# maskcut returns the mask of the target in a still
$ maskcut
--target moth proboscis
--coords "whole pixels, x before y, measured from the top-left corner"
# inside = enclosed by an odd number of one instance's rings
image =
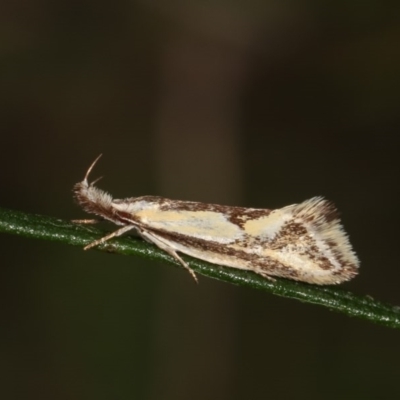
[[[252,271],[267,278],[281,277],[318,285],[337,284],[351,279],[358,273],[359,261],[350,244],[347,235],[343,229],[333,204],[321,197],[314,197],[301,203],[274,210],[236,207],[188,201],[173,200],[155,196],[146,196],[122,199],[113,199],[111,195],[94,186],[98,179],[89,184],[88,177],[101,154],[89,168],[83,180],[74,186],[74,196],[79,205],[87,212],[123,227],[87,245],[86,250],[133,230],[145,240],[154,244],[177,260],[198,281],[194,272],[178,253],[186,254],[211,263],[233,268]]]

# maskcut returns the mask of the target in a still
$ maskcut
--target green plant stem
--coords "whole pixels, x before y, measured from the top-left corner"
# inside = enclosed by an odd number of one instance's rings
[[[197,273],[223,281],[263,290],[281,296],[297,299],[303,302],[317,304],[342,313],[394,328],[400,328],[400,308],[377,301],[369,296],[359,296],[335,286],[320,286],[307,284],[284,279],[268,280],[253,273],[214,265],[189,257],[185,257],[192,269]],[[93,226],[81,225],[54,218],[8,210],[0,208],[0,232],[10,233],[32,238],[61,242],[72,245],[83,247],[87,244],[103,236],[104,232]],[[138,238],[124,237],[111,240],[95,248],[98,250],[127,255],[137,255],[151,259],[168,262],[175,265],[179,265],[174,259],[158,248]]]

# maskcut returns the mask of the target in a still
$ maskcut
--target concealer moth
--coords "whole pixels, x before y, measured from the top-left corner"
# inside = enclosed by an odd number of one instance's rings
[[[211,263],[233,268],[252,271],[266,278],[281,277],[319,285],[337,284],[351,279],[358,274],[359,261],[350,244],[347,235],[341,225],[335,206],[330,202],[321,197],[314,197],[301,203],[274,210],[236,207],[196,202],[175,200],[154,196],[146,196],[121,199],[113,199],[111,195],[94,186],[97,180],[89,184],[88,177],[101,154],[89,168],[83,180],[75,185],[73,190],[75,200],[85,211],[112,222],[122,227],[87,245],[84,249],[89,249],[132,230],[170,255],[182,265],[197,280],[195,273],[178,253],[185,254]],[[93,222],[93,220],[83,220],[75,222]]]

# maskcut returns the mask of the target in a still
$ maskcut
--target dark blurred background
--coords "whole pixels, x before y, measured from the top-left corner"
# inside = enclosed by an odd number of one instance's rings
[[[399,304],[399,206],[400,6],[397,2],[367,1],[155,1],[22,1],[0,4],[0,159],[1,207],[67,219],[88,217],[72,201],[71,189],[99,153],[104,153],[93,176],[105,175],[99,186],[119,198],[151,194],[183,199],[253,207],[275,208],[302,201],[318,194],[335,201],[361,262],[360,276],[342,287],[390,303]],[[321,308],[200,277],[199,286],[181,269],[136,258],[110,255],[59,244],[1,235],[0,396],[5,399],[290,399],[366,399],[399,398],[400,332],[328,311]]]

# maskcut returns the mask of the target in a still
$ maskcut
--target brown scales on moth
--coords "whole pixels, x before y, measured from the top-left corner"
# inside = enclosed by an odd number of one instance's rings
[[[249,270],[268,278],[281,277],[317,284],[336,284],[351,279],[357,274],[359,262],[338,219],[337,212],[333,204],[322,198],[316,197],[301,203],[275,210],[246,208],[173,200],[152,196],[123,199],[114,199],[108,194],[94,186],[97,181],[89,183],[87,178],[100,156],[91,165],[82,181],[74,185],[74,197],[84,210],[123,227],[87,245],[84,249],[89,249],[132,230],[136,231],[143,238],[161,248],[186,268],[197,282],[196,274],[177,253],[181,253],[216,264],[239,269]]]

